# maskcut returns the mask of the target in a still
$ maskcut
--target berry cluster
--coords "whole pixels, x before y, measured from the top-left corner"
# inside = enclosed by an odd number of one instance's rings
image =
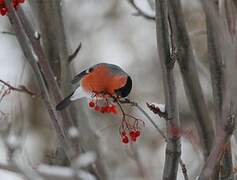
[[[140,130],[142,125],[144,128],[145,124],[144,121],[136,118],[134,116],[127,114],[126,115],[123,111],[123,118],[121,122],[120,129],[119,128],[121,140],[124,144],[126,144],[130,142],[128,141],[135,142],[140,135],[141,135],[141,131]]]
[[[8,8],[6,5],[5,0],[0,0],[0,13],[2,16],[6,15],[9,9]],[[13,0],[12,2],[15,9],[16,9],[18,5],[23,3],[26,1],[24,0]]]
[[[99,106],[97,103],[97,100],[93,101],[95,100],[93,100],[88,103],[88,104],[90,108],[94,108],[95,111],[103,113],[111,113],[116,114],[117,112],[116,106],[110,102],[106,100],[106,102],[103,106]]]
[[[91,95],[92,100],[88,102],[88,106],[98,112],[105,113],[110,113],[117,114],[117,107],[120,108],[122,114],[122,118],[119,130],[121,141],[122,143],[127,144],[130,142],[136,142],[137,138],[140,137],[141,133],[141,128],[145,126],[145,122],[144,121],[133,116],[129,114],[125,113],[119,100],[119,97],[114,97],[110,95],[102,93],[95,93]]]
[[[137,139],[141,134],[139,130],[131,130],[127,136],[126,130],[125,132],[124,130],[121,134],[121,139],[124,144],[130,143],[129,142],[129,138],[130,136],[130,140],[134,142],[137,140]]]

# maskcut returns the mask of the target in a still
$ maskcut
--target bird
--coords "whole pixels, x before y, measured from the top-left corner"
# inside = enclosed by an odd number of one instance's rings
[[[131,91],[132,87],[132,80],[130,76],[120,67],[118,65],[106,63],[99,63],[92,66],[81,72],[74,77],[71,82],[73,85],[77,85],[77,86],[73,92],[56,105],[56,111],[60,111],[64,109],[69,106],[72,102],[82,98],[86,96],[91,93],[102,94],[108,94],[114,97],[120,97],[124,98],[128,96]]]

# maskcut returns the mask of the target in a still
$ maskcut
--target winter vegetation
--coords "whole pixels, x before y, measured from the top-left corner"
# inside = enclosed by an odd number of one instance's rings
[[[7,180],[174,180],[233,180],[237,178],[237,144],[236,123],[237,101],[237,0],[85,0],[0,0],[0,148],[0,179]],[[90,74],[97,63],[115,64],[108,66],[118,74],[117,78],[121,80],[125,75],[132,78],[132,89],[129,96],[122,94],[131,91],[126,89],[116,97],[109,91],[85,91],[82,86],[80,72]],[[66,97],[68,107],[56,106]],[[113,81],[102,74],[100,79],[105,83]],[[131,82],[123,86],[128,88]]]

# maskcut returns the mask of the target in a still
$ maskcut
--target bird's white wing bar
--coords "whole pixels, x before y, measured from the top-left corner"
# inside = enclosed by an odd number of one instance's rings
[[[89,93],[84,90],[83,89],[80,85],[74,92],[70,98],[71,101],[73,101],[83,98],[89,98],[90,97],[90,93]]]

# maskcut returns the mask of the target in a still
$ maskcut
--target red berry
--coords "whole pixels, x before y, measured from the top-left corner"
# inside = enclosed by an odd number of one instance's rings
[[[96,104],[92,101],[89,102],[89,107],[93,108],[95,105]]]
[[[114,113],[112,114],[117,114],[116,106],[112,106],[111,108],[110,106],[110,112]]]
[[[5,0],[0,0],[0,4],[5,4]]]
[[[101,108],[98,106],[96,106],[95,109],[95,111],[100,111]]]
[[[106,111],[105,112],[105,107],[101,107],[100,111],[101,113],[105,113]]]
[[[0,14],[3,16],[7,14],[8,10],[8,8],[4,7],[0,9]]]
[[[136,135],[135,131],[131,131],[129,134],[131,138],[135,137],[136,139]]]
[[[136,141],[136,137],[134,135],[133,137],[132,135],[131,140],[135,142]]]
[[[104,108],[105,112],[109,113],[110,111],[110,107],[109,106],[105,106]]]
[[[18,0],[19,3],[24,3],[26,1],[24,0]]]
[[[127,136],[125,136],[122,140],[123,143],[126,144],[130,141],[129,140]]]
[[[13,0],[12,2],[14,7],[17,8],[15,7],[19,4],[18,0]]]
[[[123,135],[121,136],[126,136],[126,132],[124,131],[123,130],[121,134]]]
[[[141,133],[140,132],[138,129],[136,132],[135,130],[135,136],[138,137],[139,137]]]

